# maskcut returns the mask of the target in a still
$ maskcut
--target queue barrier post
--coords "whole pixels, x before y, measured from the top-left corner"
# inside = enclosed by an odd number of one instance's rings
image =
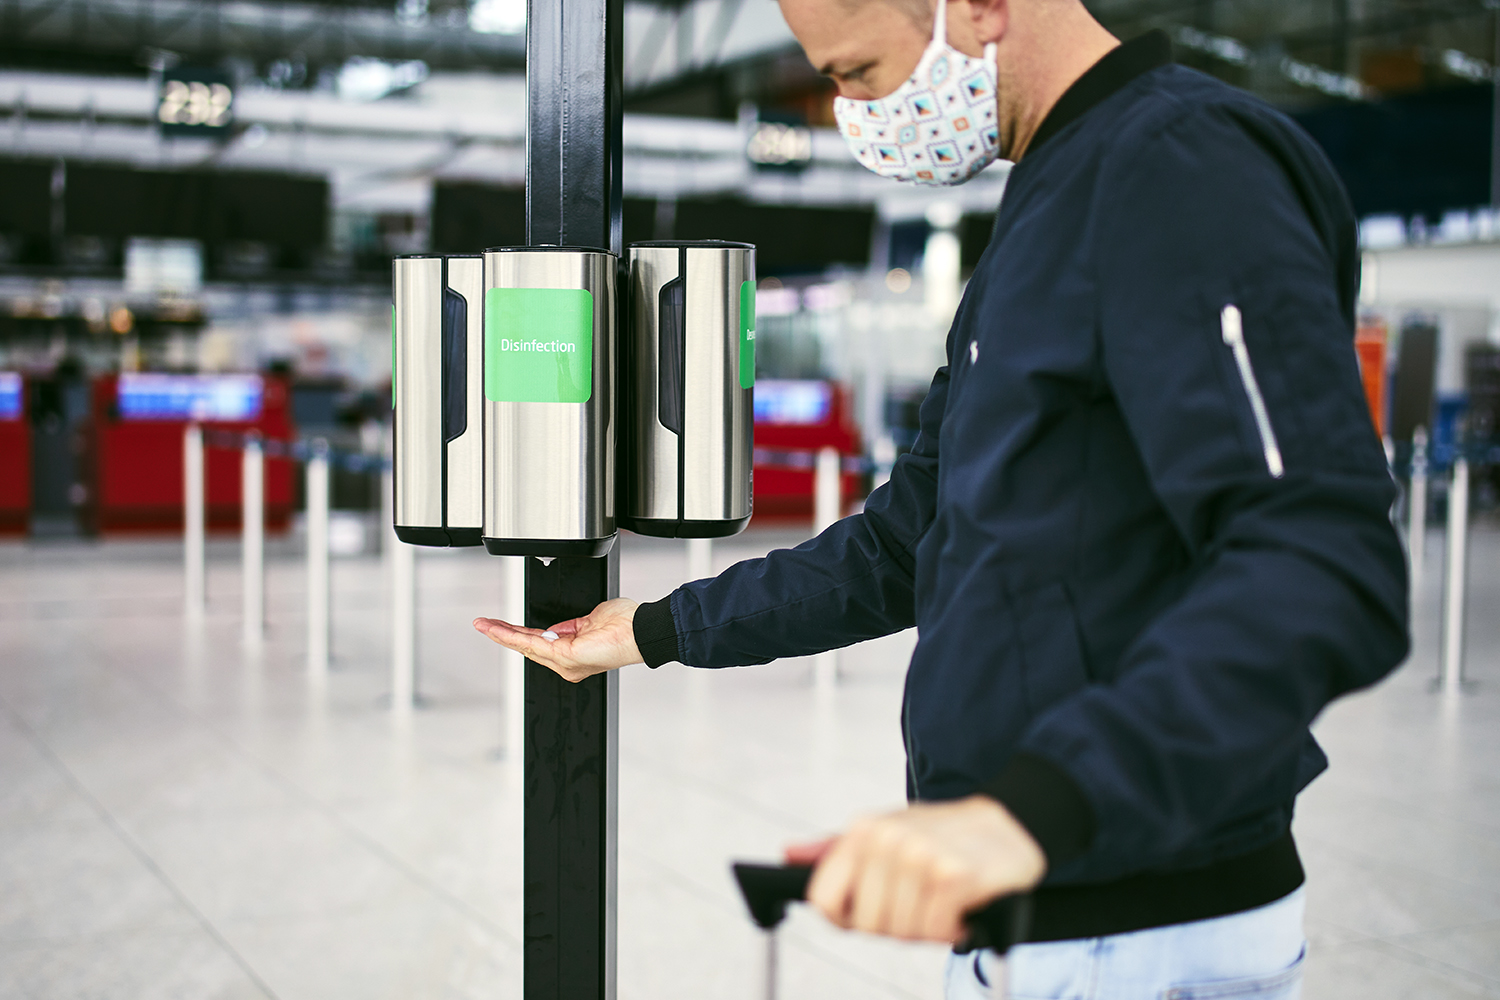
[[[416,705],[417,697],[416,671],[416,548],[398,540],[392,540],[393,625],[392,630],[392,709],[397,712],[409,711]]]
[[[506,760],[518,769],[523,762],[525,729],[525,658],[519,653],[503,647],[501,653],[504,687],[504,743]],[[525,623],[525,557],[520,556],[501,557],[504,564],[503,617],[508,623]]]
[[[189,422],[184,433],[184,549],[185,613],[189,620],[200,620],[206,612],[206,521],[204,446],[201,426]]]
[[[1425,537],[1427,510],[1428,468],[1428,438],[1425,428],[1419,426],[1414,432],[1408,500],[1408,544],[1411,584],[1413,591],[1422,578],[1425,555]]]
[[[265,507],[264,502],[264,448],[260,436],[252,434],[245,439],[242,454],[242,598],[243,638],[246,643],[257,644],[263,639],[265,623],[265,573],[264,550]]]
[[[409,713],[418,703],[416,640],[416,548],[400,541],[394,530],[394,494],[395,482],[391,460],[394,449],[394,429],[390,427],[384,437],[384,465],[382,475],[382,554],[389,571],[392,598],[391,707],[395,714]]]
[[[842,472],[840,454],[833,447],[824,447],[817,454],[814,479],[814,535],[820,534],[840,519],[842,512]],[[838,650],[829,650],[814,656],[814,687],[821,694],[831,693],[837,687],[839,668]]]
[[[329,668],[331,623],[330,618],[331,591],[330,580],[330,481],[329,448],[327,441],[320,438],[313,442],[305,468],[308,611],[308,672],[311,679],[318,681],[325,679]]]
[[[704,579],[712,576],[713,538],[688,538],[687,543],[688,581]]]
[[[1442,638],[1438,686],[1443,693],[1452,695],[1461,692],[1464,686],[1464,642],[1467,569],[1469,487],[1469,466],[1466,457],[1460,456],[1454,460],[1448,503],[1445,572],[1443,595]]]

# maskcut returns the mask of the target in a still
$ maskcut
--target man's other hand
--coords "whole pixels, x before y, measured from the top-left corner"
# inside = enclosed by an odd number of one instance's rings
[[[817,863],[808,891],[808,901],[840,927],[911,940],[929,940],[956,944],[966,936],[963,917],[999,897],[1029,891],[1039,883],[1047,870],[1044,853],[1029,833],[996,799],[976,795],[952,802],[915,804],[901,811],[858,821],[843,835],[833,840],[787,848],[787,860],[792,863]]]
[[[576,683],[590,676],[643,660],[634,638],[633,618],[639,604],[627,599],[614,599],[602,603],[586,616],[554,624],[545,630],[516,626],[498,619],[480,618],[473,620],[474,627],[497,643],[523,654],[526,658],[546,666],[568,681]],[[555,639],[546,638],[546,632],[555,635]]]

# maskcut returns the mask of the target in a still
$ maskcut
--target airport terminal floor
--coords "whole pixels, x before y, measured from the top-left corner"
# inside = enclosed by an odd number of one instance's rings
[[[518,997],[521,967],[520,795],[517,768],[495,751],[504,744],[500,653],[467,623],[502,606],[501,566],[473,550],[419,554],[421,709],[404,721],[380,701],[389,689],[389,587],[378,557],[335,560],[333,666],[325,688],[310,687],[303,664],[304,569],[293,542],[272,543],[267,643],[254,655],[241,646],[237,544],[210,543],[208,620],[196,632],[183,624],[181,546],[167,541],[0,544],[0,997],[48,1000],[94,997],[325,1000]],[[618,977],[621,1000],[751,999],[761,990],[762,948],[728,876],[730,859],[771,859],[785,842],[837,828],[855,814],[901,803],[903,764],[896,718],[910,633],[846,650],[837,693],[820,699],[805,661],[723,672],[626,669],[620,705]],[[1456,699],[1434,693],[1442,546],[1435,532],[1417,594],[1414,655],[1385,685],[1337,703],[1316,725],[1333,767],[1302,796],[1296,830],[1309,872],[1307,1000],[1500,998],[1500,615],[1500,525],[1480,522],[1472,535],[1468,670],[1474,688]],[[783,930],[782,998],[938,998],[943,950],[840,934],[803,911]],[[687,573],[684,545],[623,536],[621,593],[648,600],[665,593]],[[799,540],[794,533],[756,530],[715,545],[715,567]]]

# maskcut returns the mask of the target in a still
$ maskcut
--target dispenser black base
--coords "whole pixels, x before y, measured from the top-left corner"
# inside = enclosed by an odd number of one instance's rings
[[[398,539],[404,543],[429,547],[473,547],[481,544],[482,528],[454,528],[402,526],[396,525],[394,530]]]
[[[732,536],[744,530],[750,520],[750,514],[743,518],[732,520],[692,520],[636,518],[618,517],[618,524],[622,527],[645,536],[668,538],[719,538]]]
[[[556,540],[540,539],[508,539],[485,537],[482,542],[489,554],[500,556],[576,557],[599,558],[608,554],[615,544],[617,533],[604,538]]]

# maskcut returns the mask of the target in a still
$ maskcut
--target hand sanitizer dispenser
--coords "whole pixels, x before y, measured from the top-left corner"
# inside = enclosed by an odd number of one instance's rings
[[[707,241],[637,243],[628,247],[628,316],[622,338],[621,526],[642,534],[666,537],[722,537],[740,532],[750,519],[752,498],[753,392],[755,373],[755,248],[747,244]]]
[[[484,254],[484,474],[483,541],[489,553],[498,555],[603,556],[615,542],[615,352],[617,256],[599,249],[536,246],[490,249]]]
[[[483,473],[481,386],[483,259],[478,255],[414,255],[397,258],[393,266],[394,531],[404,543],[430,546],[471,546],[481,544]]]

